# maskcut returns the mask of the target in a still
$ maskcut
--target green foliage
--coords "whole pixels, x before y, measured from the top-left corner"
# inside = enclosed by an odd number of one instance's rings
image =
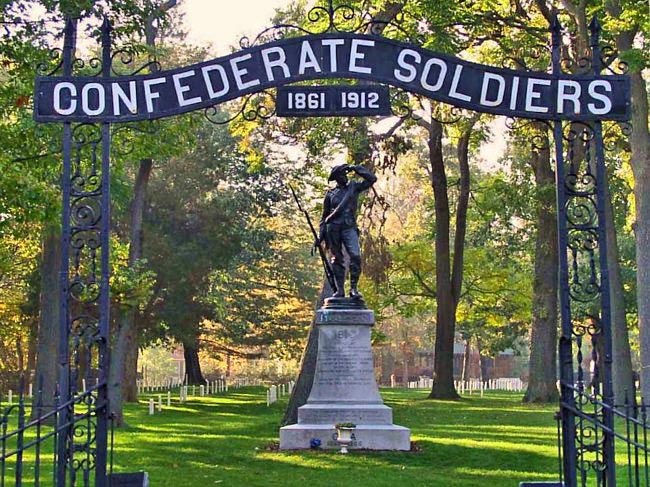
[[[163,344],[159,343],[155,343],[140,352],[139,359],[139,369],[143,371],[143,376],[147,378],[152,383],[161,383],[169,378],[178,376],[178,362],[172,358],[172,350]]]
[[[283,216],[270,220],[268,227],[274,237],[267,242],[268,248],[244,261],[239,256],[228,268],[215,270],[210,277],[210,287],[204,299],[214,308],[214,317],[204,324],[204,340],[208,349],[230,349],[236,354],[259,354],[267,350],[271,357],[297,358],[302,350],[301,343],[311,319],[312,307],[320,275],[316,260],[309,255],[311,236],[295,226],[294,222]]]
[[[147,259],[139,259],[133,266],[128,266],[128,246],[121,243],[113,238],[111,249],[112,272],[111,281],[111,299],[120,306],[128,308],[136,308],[142,311],[153,296],[156,274],[148,268]]]

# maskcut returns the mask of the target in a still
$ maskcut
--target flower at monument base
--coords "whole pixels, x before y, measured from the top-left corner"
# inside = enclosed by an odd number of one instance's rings
[[[310,441],[310,448],[315,449],[319,449],[321,445],[321,440],[317,438],[312,438]]]

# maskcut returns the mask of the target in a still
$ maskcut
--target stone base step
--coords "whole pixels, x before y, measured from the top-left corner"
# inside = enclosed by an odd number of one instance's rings
[[[298,424],[322,424],[330,426],[337,423],[346,422],[350,422],[355,424],[378,425],[392,425],[392,409],[382,404],[343,404],[339,403],[319,404],[308,404],[301,406],[298,410]]]
[[[369,425],[357,424],[353,434],[353,442],[346,447],[350,450],[358,449],[375,450],[391,450],[410,451],[410,429],[396,425]],[[337,434],[333,424],[326,425],[322,424],[295,424],[280,428],[280,450],[296,450],[313,448],[316,443],[320,449],[340,449],[341,445],[336,441]]]

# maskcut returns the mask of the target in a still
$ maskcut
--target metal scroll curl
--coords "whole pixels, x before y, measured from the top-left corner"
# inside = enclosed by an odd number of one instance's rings
[[[569,264],[569,292],[573,300],[582,303],[588,303],[596,300],[601,291],[598,275],[598,269],[596,263],[596,252],[599,246],[598,239],[597,230],[592,228],[585,229],[570,229],[568,237],[568,246],[570,255]]]
[[[49,50],[47,56],[47,60],[40,61],[36,66],[36,72],[37,76],[53,76],[62,68],[63,64],[63,50],[60,48],[54,48]]]
[[[101,140],[101,129],[100,125],[93,123],[81,123],[73,126],[72,133],[72,142],[78,146],[94,143],[99,143]]]
[[[629,71],[629,64],[625,61],[619,58],[619,53],[617,49],[610,45],[603,45],[600,50],[600,58],[601,64],[606,70],[612,74],[627,74]]]
[[[596,238],[594,233],[598,224],[597,217],[596,202],[592,196],[588,195],[578,196],[571,199],[567,204],[566,209],[567,221],[573,229],[573,233],[578,233],[585,232],[589,234],[589,238]],[[570,248],[574,248],[572,240],[568,240]],[[588,247],[582,246],[581,249],[593,249],[594,247]]]
[[[526,48],[519,50],[512,56],[506,57],[501,64],[501,68],[518,70],[523,69],[530,71],[530,70],[534,70],[532,64],[539,63],[544,59],[550,57],[550,47],[546,44],[537,44]],[[547,60],[545,64],[549,64]]]
[[[573,323],[573,334],[577,337],[581,336],[582,337],[587,336],[594,337],[600,335],[602,331],[600,320],[593,316],[587,314],[584,319],[578,320],[574,319],[572,323]],[[586,397],[584,400],[586,401]]]
[[[604,148],[606,151],[619,153],[620,152],[630,152],[629,138],[632,133],[632,124],[629,122],[608,122],[603,124],[603,138]]]
[[[452,105],[448,105],[440,103],[436,103],[432,111],[432,118],[438,122],[445,125],[451,125],[456,123],[465,118],[469,118],[467,115],[467,111],[461,108]]]
[[[275,115],[276,109],[276,99],[274,93],[270,90],[265,90],[246,96],[241,103],[238,109],[231,113],[221,110],[218,105],[206,108],[204,111],[205,118],[210,122],[217,125],[224,125],[240,117],[246,121],[265,120],[269,119]]]
[[[136,47],[130,46],[114,51],[111,56],[111,71],[114,76],[135,76],[147,72],[154,72],[159,71],[163,68],[157,59],[152,59],[136,67],[135,68],[136,56],[142,51]]]
[[[391,89],[390,102],[390,107],[392,115],[405,119],[417,120],[421,118],[419,115],[417,115],[412,103],[414,96],[407,91],[400,88]]]
[[[544,132],[546,130],[551,131],[552,127],[550,122],[545,120],[533,120],[508,117],[505,120],[505,124],[507,128],[516,134],[530,142],[530,146],[533,150],[542,151],[550,149],[551,140],[548,134]]]
[[[111,126],[112,150],[115,155],[123,157],[132,153],[136,149],[137,135],[156,135],[161,129],[162,120],[148,120],[144,121],[130,122]]]
[[[239,44],[242,49],[246,49],[262,43],[281,39],[295,35],[316,35],[329,32],[336,33],[364,33],[374,35],[384,34],[388,30],[392,30],[416,44],[421,44],[421,39],[416,38],[404,29],[405,15],[402,11],[391,20],[387,21],[376,18],[368,11],[353,5],[345,4],[334,5],[332,0],[328,0],[326,5],[316,5],[307,12],[305,25],[300,25],[285,23],[275,25],[265,29],[252,39],[245,36],[240,39]]]
[[[567,57],[563,57],[560,61],[560,65],[562,72],[573,75],[588,74],[592,73],[593,69],[593,63],[590,52],[577,58]]]

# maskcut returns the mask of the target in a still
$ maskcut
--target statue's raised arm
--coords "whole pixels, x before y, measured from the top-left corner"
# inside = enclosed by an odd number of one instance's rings
[[[336,284],[336,289],[334,297],[344,298],[345,270],[343,248],[347,251],[350,259],[349,267],[350,273],[350,298],[362,299],[358,287],[358,282],[361,272],[361,257],[359,241],[359,232],[356,222],[356,216],[359,194],[367,190],[376,182],[377,178],[370,170],[361,165],[348,165],[344,164],[336,166],[332,169],[328,181],[336,181],[336,186],[327,192],[324,199],[319,238],[325,245],[329,253]],[[360,177],[362,181],[349,181],[347,174],[353,172]]]

